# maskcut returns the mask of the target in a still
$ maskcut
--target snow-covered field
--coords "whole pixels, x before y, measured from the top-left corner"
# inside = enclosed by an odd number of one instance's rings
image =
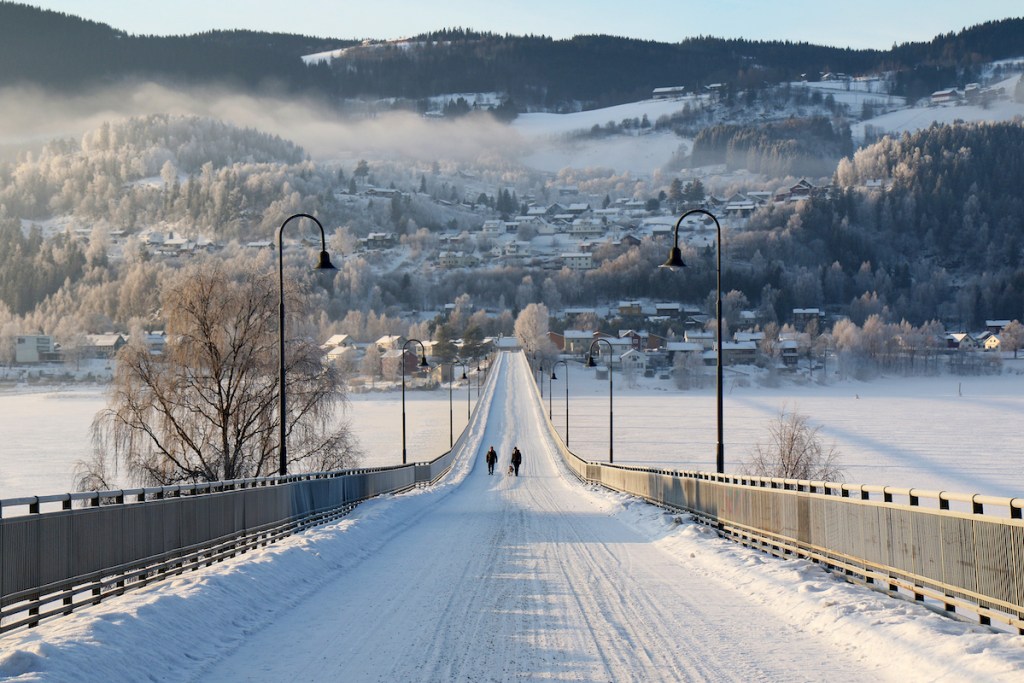
[[[987,106],[964,104],[954,104],[935,106],[921,106],[902,109],[851,125],[851,132],[855,140],[863,140],[866,125],[872,126],[876,132],[898,136],[905,132],[911,132],[927,128],[934,123],[949,124],[959,121],[965,122],[1010,121],[1024,116],[1024,103],[1015,101],[1014,94],[1020,75],[1016,75],[992,86],[1004,90],[1006,97],[998,100]]]
[[[812,425],[820,425],[823,442],[839,450],[847,482],[1024,497],[1024,433],[1019,429],[1024,410],[1024,373],[1010,360],[1004,375],[988,377],[890,377],[867,382],[834,382],[826,386],[785,382],[777,388],[759,387],[755,381],[742,381],[727,369],[723,412],[727,471],[737,471],[750,457],[754,445],[765,440],[769,423],[785,408],[807,415]],[[89,456],[89,424],[105,401],[101,388],[24,393],[0,392],[0,432],[6,436],[0,455],[0,498],[63,492],[71,488],[74,463]],[[673,389],[671,381],[644,379],[633,387],[617,373],[613,377],[612,415],[615,463],[713,471],[716,436],[714,387],[686,392]],[[594,372],[574,363],[569,371],[569,447],[588,460],[608,459],[608,381],[595,379]],[[366,451],[365,466],[401,464],[401,392],[353,394],[347,416]],[[408,391],[406,398],[406,431],[409,461],[427,460],[449,449],[449,396],[447,387],[430,392]],[[565,373],[561,365],[557,381],[544,380],[544,402],[560,435],[565,436]],[[466,424],[466,388],[456,384],[452,397],[451,421],[456,439]],[[477,404],[477,388],[474,382],[470,403]]]
[[[343,519],[231,560],[0,638],[0,679],[15,681],[125,680],[482,681],[574,680],[579,681],[821,681],[1016,681],[1024,667],[1024,639],[936,614],[921,604],[887,597],[842,581],[803,561],[780,561],[717,538],[709,531],[635,500],[579,484],[556,459],[554,445],[542,427],[543,409],[524,391],[529,371],[519,355],[495,363],[494,402],[475,421],[450,477],[440,485],[367,502]],[[527,454],[522,477],[488,476],[479,456],[491,442],[501,447],[515,440]]]

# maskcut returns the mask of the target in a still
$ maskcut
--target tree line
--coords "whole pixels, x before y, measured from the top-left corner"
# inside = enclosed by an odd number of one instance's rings
[[[854,74],[892,72],[896,94],[916,99],[940,88],[977,81],[979,64],[1024,54],[1024,18],[994,21],[939,36],[926,43],[905,43],[888,50],[855,50],[789,42],[690,37],[673,44],[600,35],[581,35],[559,41],[543,36],[500,35],[453,28],[414,37],[412,50],[380,42],[361,47],[360,41],[244,31],[218,31],[186,36],[135,36],[96,22],[11,2],[0,2],[0,85],[33,84],[53,89],[80,90],[117,81],[148,79],[173,83],[234,84],[244,89],[274,89],[320,95],[332,102],[340,98],[399,98],[410,103],[444,93],[503,92],[521,109],[569,110],[600,107],[648,98],[655,87],[680,84],[698,92],[708,84],[727,83],[738,91],[773,83],[815,78],[826,71]],[[300,56],[351,47],[341,59],[306,65]]]

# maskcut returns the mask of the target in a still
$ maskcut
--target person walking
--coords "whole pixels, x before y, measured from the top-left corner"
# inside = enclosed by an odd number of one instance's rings
[[[511,459],[511,464],[513,465],[514,471],[515,476],[519,477],[519,469],[522,462],[522,455],[520,451],[516,445],[513,449]]]
[[[491,446],[487,453],[485,457],[488,469],[488,474],[493,475],[495,465],[496,465],[498,458],[497,454],[493,446]]]

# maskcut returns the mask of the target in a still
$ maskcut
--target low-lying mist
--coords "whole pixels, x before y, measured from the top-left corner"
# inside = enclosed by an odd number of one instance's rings
[[[313,98],[247,94],[227,88],[202,87],[176,88],[150,82],[102,89],[83,94],[60,94],[27,87],[0,88],[0,152],[37,145],[55,138],[79,138],[104,122],[157,113],[206,117],[280,136],[302,146],[315,161],[360,158],[405,158],[422,161],[446,159],[465,163],[519,158],[525,151],[522,137],[509,127],[484,116],[470,116],[451,121],[424,118],[409,112],[385,112],[371,116],[347,117]]]

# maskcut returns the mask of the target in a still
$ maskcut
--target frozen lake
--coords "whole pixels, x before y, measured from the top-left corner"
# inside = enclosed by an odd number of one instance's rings
[[[1024,375],[1006,374],[995,377],[884,378],[870,382],[846,382],[823,386],[742,387],[727,383],[724,404],[725,459],[727,471],[737,471],[750,457],[754,444],[765,440],[769,424],[783,408],[807,415],[812,426],[820,424],[823,443],[837,447],[848,482],[1024,497]],[[4,436],[0,459],[0,498],[63,492],[72,489],[74,464],[90,454],[89,427],[94,415],[106,404],[102,386],[22,393],[0,392],[0,431]],[[631,387],[617,374],[613,377],[614,462],[712,472],[716,438],[714,388],[679,393],[666,381]],[[569,447],[588,460],[608,459],[609,383],[595,378],[592,371],[573,366],[569,372]],[[366,452],[365,466],[401,464],[401,392],[351,395],[348,417]],[[408,460],[427,460],[449,449],[449,396],[447,387],[432,392],[408,391],[406,397]],[[545,378],[543,400],[559,433],[565,436],[565,368],[550,390]],[[466,423],[466,388],[455,386],[451,410],[455,439]],[[493,444],[504,459],[511,444]],[[475,385],[470,402],[477,401]]]

